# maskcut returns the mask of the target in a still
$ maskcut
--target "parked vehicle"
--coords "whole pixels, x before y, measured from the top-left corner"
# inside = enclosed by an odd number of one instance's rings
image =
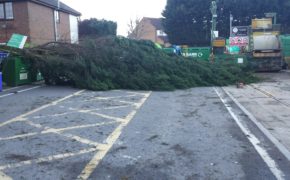
[[[272,18],[265,18],[263,19],[253,19],[252,22],[250,38],[250,51],[248,54],[248,58],[253,68],[257,71],[280,71],[284,63],[282,56],[282,52],[279,38],[280,32],[280,25],[272,25]]]

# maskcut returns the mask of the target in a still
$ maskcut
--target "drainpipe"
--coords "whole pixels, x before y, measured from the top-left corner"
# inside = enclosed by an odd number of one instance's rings
[[[60,13],[58,12],[60,8],[60,2],[61,1],[57,0],[57,10],[54,10],[54,25],[55,37],[55,41],[58,41],[58,29],[57,24],[56,13]]]

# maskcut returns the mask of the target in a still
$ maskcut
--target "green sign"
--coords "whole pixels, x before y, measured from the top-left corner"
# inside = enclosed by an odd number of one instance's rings
[[[8,43],[7,42],[7,46],[12,47],[23,49],[24,46],[27,39],[27,36],[26,36],[19,34],[13,34]]]

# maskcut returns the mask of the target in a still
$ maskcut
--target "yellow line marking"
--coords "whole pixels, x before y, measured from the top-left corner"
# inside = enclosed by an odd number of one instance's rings
[[[10,93],[0,96],[0,98],[3,98],[8,96],[15,95],[18,93],[20,93],[28,91],[42,87],[44,86],[35,86],[37,87],[33,87],[25,89]]]
[[[63,116],[71,114],[78,113],[78,111],[82,110],[84,113],[84,111],[89,112],[93,111],[108,110],[119,109],[127,107],[130,107],[130,105],[126,105],[122,106],[118,106],[112,107],[102,108],[86,109],[79,109],[81,110],[74,108],[70,108],[68,109],[73,111],[69,112],[61,113],[48,115],[36,116],[32,117],[32,119],[38,119],[52,117],[56,117]]]
[[[62,116],[70,114],[76,113],[78,112],[74,111],[72,112],[58,113],[57,114],[45,115],[30,117],[33,119],[39,119],[43,118],[56,117]]]
[[[131,91],[133,92],[128,91],[127,93],[135,95],[140,95],[144,96],[148,93],[136,92]]]
[[[67,131],[72,130],[86,128],[101,126],[112,124],[117,123],[116,121],[112,121],[110,122],[105,122],[92,124],[82,125],[69,127],[56,129],[50,128],[51,129],[52,129],[57,132]],[[27,122],[29,122],[28,120]]]
[[[269,92],[266,91],[261,88],[258,87],[254,85],[250,85],[250,87],[251,87],[267,97],[271,98],[277,101],[283,105],[288,108],[290,107],[290,104],[287,103],[282,101],[283,100],[281,100],[277,98]]]
[[[63,129],[59,129],[51,128],[47,126],[43,126],[39,124],[34,123],[30,121],[27,121],[28,124],[32,126],[40,128],[44,128],[46,130],[41,133],[41,134],[45,134],[52,133],[72,139],[84,144],[95,146],[97,146],[101,143],[94,142],[85,138],[84,138],[74,135],[67,133],[62,133],[63,131]]]
[[[77,103],[84,102],[88,102],[102,100],[111,100],[127,97],[134,97],[138,95],[131,94],[133,95],[119,96],[103,97],[95,97],[88,100],[82,100],[68,101],[65,103],[72,103],[79,102]]]
[[[135,102],[126,101],[122,100],[113,100],[113,101],[121,103],[128,104],[136,106],[136,104],[139,104]]]
[[[108,100],[121,98],[128,97],[134,97],[137,95],[127,95],[125,96],[119,96],[105,97],[97,97],[93,98],[90,100],[85,100],[84,102],[94,101],[99,100]]]
[[[94,115],[104,118],[114,120],[120,122],[124,121],[124,119],[116,117],[106,115],[94,112],[88,112],[88,114]],[[78,112],[85,113],[87,112],[80,111]]]
[[[92,141],[88,139],[84,138],[71,134],[68,133],[54,132],[55,133],[68,138],[73,139],[84,144],[85,144],[97,147],[99,144],[100,146],[100,143]]]
[[[0,166],[0,170],[4,170],[14,168],[20,167],[26,165],[30,165],[34,163],[50,162],[51,161],[67,158],[75,156],[89,153],[94,152],[98,150],[97,148],[92,148],[88,149],[85,149],[78,152],[72,153],[66,153],[55,155],[44,157],[39,158],[37,159],[24,161],[17,163],[8,164]]]
[[[81,173],[77,178],[77,179],[86,180],[88,179],[100,162],[105,156],[122,133],[123,128],[127,126],[128,124],[133,118],[136,114],[137,112],[142,106],[148,98],[150,96],[151,92],[150,92],[146,94],[145,93],[144,97],[137,105],[134,111],[131,112],[125,119],[114,131],[106,140],[106,142],[109,144],[101,151],[100,151],[96,154],[94,156]]]
[[[95,112],[90,112],[95,110],[79,110],[75,108],[71,108],[69,109],[74,110],[80,113],[90,114],[93,115],[108,119],[114,120],[119,122],[124,120],[124,119],[116,117],[110,116],[103,114]]]
[[[52,102],[48,104],[42,106],[33,110],[18,116],[7,121],[0,123],[0,127],[2,127],[13,122],[22,121],[25,117],[37,112],[44,109],[49,107],[52,106],[56,105],[61,102],[72,97],[81,93],[85,91],[86,90],[82,90],[77,92],[60,99]]]
[[[40,134],[41,133],[28,133],[26,134],[18,135],[7,137],[2,137],[1,136],[0,141],[11,140],[15,139],[28,137],[33,136]]]
[[[10,90],[14,90],[15,89],[25,87],[23,86],[18,86],[16,87],[4,89],[1,91],[5,92]]]
[[[8,176],[4,173],[0,171],[0,179],[3,180],[12,180],[12,178]]]
[[[2,137],[1,136],[0,141],[9,140],[13,140],[13,139],[29,137],[42,134],[57,133],[71,130],[87,128],[94,127],[103,126],[113,124],[119,123],[115,121],[110,121],[112,122],[107,122],[92,124],[77,126],[63,128],[57,129],[49,128],[40,132],[30,133],[19,135],[8,137]],[[24,121],[28,124],[35,127],[39,128],[39,124],[36,124],[30,121]],[[41,126],[40,124],[41,128],[44,128]]]

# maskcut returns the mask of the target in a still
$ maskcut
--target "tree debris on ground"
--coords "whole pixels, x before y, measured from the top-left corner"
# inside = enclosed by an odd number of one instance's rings
[[[214,63],[185,58],[177,56],[170,56],[159,49],[150,41],[140,41],[117,37],[103,37],[96,39],[87,39],[82,41],[78,44],[52,43],[37,47],[24,50],[22,55],[32,68],[40,70],[47,84],[65,85],[71,85],[78,88],[83,88],[93,90],[128,89],[139,90],[167,90],[182,89],[201,86],[222,86],[232,84],[239,82],[251,83],[257,80],[246,66],[238,65],[234,63],[223,62],[218,62]]]

